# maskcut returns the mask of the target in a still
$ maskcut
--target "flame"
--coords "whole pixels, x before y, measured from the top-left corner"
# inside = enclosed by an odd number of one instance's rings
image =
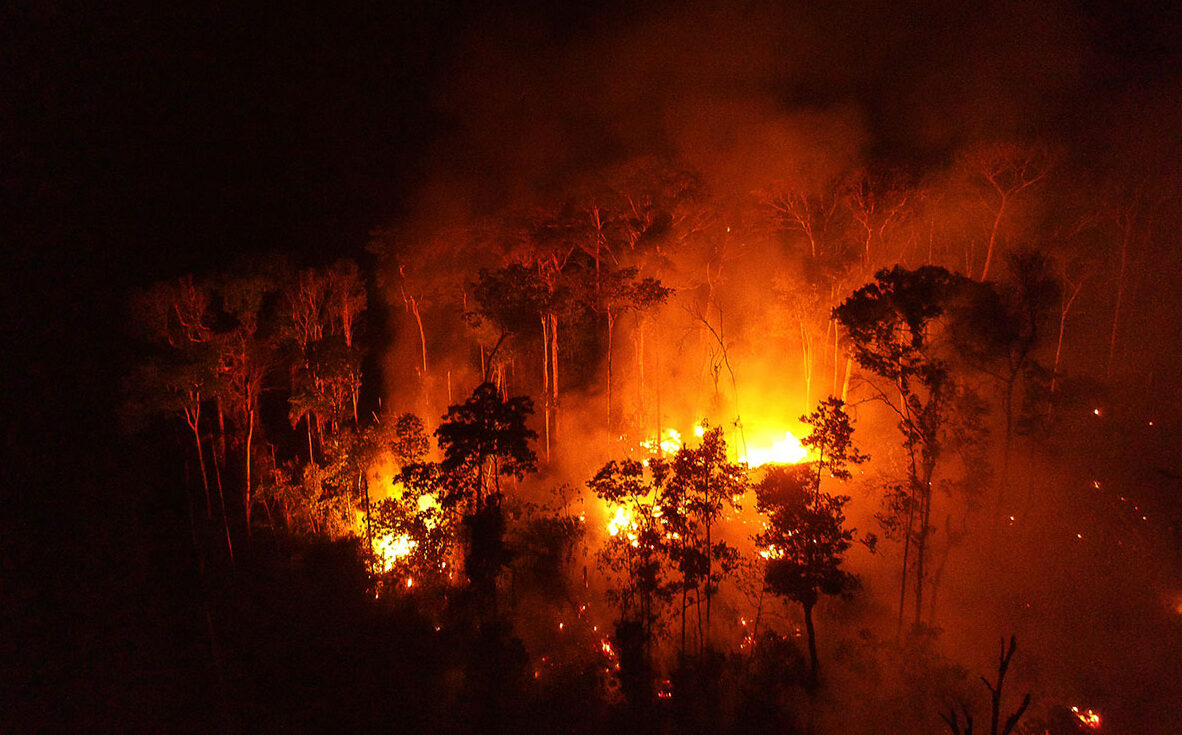
[[[747,456],[739,458],[739,462],[745,462],[751,467],[758,467],[769,464],[796,464],[805,460],[808,456],[809,452],[790,431],[785,431],[782,439],[769,441],[762,441],[756,440],[749,442]]]
[[[1092,730],[1099,730],[1102,723],[1102,719],[1100,714],[1090,709],[1081,710],[1077,707],[1073,706],[1071,710],[1073,714],[1080,722],[1085,727]]]
[[[667,429],[665,433],[665,437],[658,442],[656,439],[647,439],[639,443],[641,447],[655,454],[659,451],[665,454],[673,454],[680,450],[683,446],[681,433],[674,429]]]
[[[408,534],[402,534],[396,536],[392,533],[388,533],[374,539],[373,547],[380,564],[380,571],[384,573],[389,572],[399,560],[409,555],[414,549],[417,544]]]
[[[765,560],[778,559],[783,556],[783,551],[775,546],[773,545],[758,550],[758,555]]]
[[[622,531],[626,531],[631,530],[634,526],[634,522],[632,518],[632,513],[625,506],[616,506],[614,514],[607,524],[608,533],[612,536],[617,536]]]

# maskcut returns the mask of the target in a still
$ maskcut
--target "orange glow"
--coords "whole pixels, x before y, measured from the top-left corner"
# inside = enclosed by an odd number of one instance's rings
[[[634,529],[634,523],[631,512],[625,506],[616,506],[614,513],[607,525],[608,533],[612,536],[617,536],[623,531]]]
[[[374,554],[378,557],[380,571],[384,573],[389,572],[399,560],[409,555],[418,544],[406,534],[395,536],[392,532],[373,539]],[[412,586],[408,579],[407,587]]]
[[[808,459],[809,452],[790,431],[785,431],[782,438],[762,437],[748,441],[748,447],[747,456],[741,457],[739,461],[745,462],[751,467],[758,467],[770,464],[796,464]]]
[[[1082,710],[1074,706],[1070,708],[1074,715],[1084,727],[1093,730],[1099,730],[1102,724],[1102,719],[1100,714],[1090,709]]]
[[[640,446],[651,453],[655,454],[659,451],[664,454],[673,454],[680,450],[683,446],[681,433],[674,429],[667,429],[663,437],[659,442],[655,439],[647,439],[640,442]]]

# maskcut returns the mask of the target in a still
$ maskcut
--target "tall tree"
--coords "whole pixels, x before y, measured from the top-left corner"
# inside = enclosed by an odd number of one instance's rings
[[[988,280],[1004,217],[1013,208],[1016,197],[1043,179],[1050,171],[1054,162],[1048,150],[1044,147],[1011,143],[995,143],[970,149],[961,156],[961,164],[982,183],[981,198],[992,217],[985,259],[980,280]]]
[[[229,328],[219,334],[220,367],[229,400],[234,408],[240,424],[244,474],[243,481],[243,507],[248,537],[251,530],[251,517],[254,504],[252,475],[254,435],[258,426],[259,400],[265,382],[276,362],[277,331],[269,319],[278,288],[286,279],[282,271],[283,263],[263,263],[250,265],[240,272],[225,277],[218,286],[223,308],[229,319]]]
[[[896,414],[908,457],[906,499],[900,506],[906,510],[899,619],[902,624],[911,547],[915,546],[914,575],[914,623],[921,623],[932,510],[932,481],[941,453],[941,434],[948,420],[947,409],[955,390],[948,365],[943,319],[951,307],[962,300],[967,279],[936,266],[924,266],[914,271],[898,266],[878,271],[874,281],[858,289],[833,312],[847,333],[856,362],[872,376],[866,381],[878,400]]]
[[[738,555],[734,548],[716,536],[716,528],[726,509],[735,509],[747,487],[746,466],[729,461],[722,427],[706,427],[698,447],[683,446],[671,459],[669,476],[663,497],[662,515],[673,540],[668,552],[681,577],[682,607],[682,652],[685,648],[686,618],[689,592],[694,592],[698,623],[699,654],[708,642],[711,620],[711,602],[723,578],[737,569]],[[705,605],[700,602],[704,593]]]
[[[857,578],[842,569],[845,553],[852,544],[855,530],[845,528],[844,507],[850,497],[830,495],[821,490],[824,475],[844,481],[851,477],[850,466],[865,463],[867,457],[854,448],[851,441],[853,430],[841,400],[832,397],[819,403],[816,410],[801,419],[813,429],[801,442],[815,451],[818,460],[810,464],[770,467],[756,487],[757,509],[768,518],[766,529],[755,538],[766,558],[765,581],[771,591],[800,603],[804,612],[810,662],[810,678],[815,684],[819,671],[813,610],[821,595],[844,595],[857,587]]]
[[[504,398],[494,384],[486,382],[478,386],[464,403],[451,406],[435,434],[444,457],[439,464],[449,491],[445,498],[449,503],[467,502],[471,510],[464,518],[470,533],[466,569],[474,587],[488,599],[494,599],[496,576],[505,562],[503,542],[504,522],[501,510],[501,476],[521,479],[528,473],[535,471],[537,458],[529,443],[538,435],[525,424],[532,412],[532,401],[527,397]]]
[[[615,640],[620,650],[620,678],[622,691],[636,710],[645,711],[651,698],[654,628],[673,591],[673,586],[668,579],[667,550],[669,535],[663,514],[665,485],[669,475],[669,464],[658,457],[644,463],[635,460],[609,461],[587,483],[592,492],[617,511],[598,557],[614,578],[609,597],[618,609]]]
[[[638,268],[630,267],[611,271],[601,278],[597,277],[599,290],[595,302],[599,311],[605,315],[607,334],[607,428],[609,432],[613,429],[612,412],[613,384],[613,340],[616,322],[620,316],[630,311],[642,312],[656,307],[665,302],[672,290],[665,287],[655,278],[638,279]]]

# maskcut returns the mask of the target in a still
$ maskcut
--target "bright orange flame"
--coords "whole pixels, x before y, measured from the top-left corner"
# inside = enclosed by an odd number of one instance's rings
[[[607,524],[608,533],[612,536],[617,536],[623,531],[630,531],[634,526],[631,512],[625,506],[616,506],[614,514]]]
[[[659,449],[662,454],[674,454],[680,450],[683,446],[681,433],[674,429],[667,429],[664,438],[661,438],[659,442],[654,439],[647,439],[639,443],[641,447],[655,454]]]
[[[796,464],[805,460],[808,456],[808,451],[790,431],[785,431],[782,439],[774,440],[753,440],[748,442],[747,456],[739,458],[741,462],[745,462],[751,467],[758,467],[769,464]]]
[[[1093,730],[1099,730],[1102,723],[1102,719],[1100,714],[1090,709],[1082,710],[1074,706],[1070,709],[1077,719],[1087,728]]]
[[[403,534],[395,536],[392,532],[375,538],[373,544],[374,552],[378,559],[381,573],[385,573],[390,571],[399,560],[407,556],[413,551],[417,544],[409,535]]]

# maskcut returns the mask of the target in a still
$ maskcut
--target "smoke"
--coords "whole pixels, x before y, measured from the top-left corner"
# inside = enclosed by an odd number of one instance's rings
[[[1156,79],[1153,100],[1132,89],[1129,74],[1104,32],[1107,15],[1062,3],[997,3],[960,8],[944,3],[714,6],[694,3],[579,13],[570,9],[509,18],[491,11],[464,27],[430,103],[441,129],[424,154],[421,182],[405,215],[382,236],[398,256],[384,265],[384,292],[399,329],[385,366],[390,404],[417,407],[433,422],[448,402],[460,402],[482,376],[494,338],[471,333],[461,316],[474,308],[471,284],[479,267],[495,268],[513,247],[495,223],[538,209],[562,209],[630,168],[692,171],[700,189],[694,204],[707,213],[691,247],[671,237],[663,261],[641,264],[675,291],[668,303],[644,315],[629,314],[615,326],[610,414],[603,330],[579,351],[561,342],[561,426],[554,431],[555,454],[534,491],[536,499],[561,482],[579,489],[602,460],[631,452],[658,431],[688,432],[702,418],[724,427],[732,447],[772,441],[826,394],[845,395],[849,363],[826,323],[829,310],[871,275],[874,259],[821,287],[803,234],[779,221],[760,198],[788,190],[823,201],[860,175],[896,170],[912,214],[889,225],[890,255],[910,266],[936,262],[977,277],[995,226],[999,253],[1039,247],[1054,256],[1064,275],[1089,284],[1063,323],[1068,342],[1061,361],[1077,374],[1101,372],[1113,305],[1112,279],[1124,277],[1136,300],[1126,311],[1119,355],[1129,377],[1124,398],[1141,386],[1177,385],[1177,338],[1159,330],[1178,315],[1178,302],[1146,267],[1153,257],[1175,265],[1178,254],[1155,244],[1177,209],[1156,192],[1134,225],[1138,254],[1120,277],[1111,218],[1088,190],[1152,158],[1176,160],[1178,147],[1153,132],[1176,97],[1177,83]],[[1132,489],[1128,456],[1086,471],[1072,467],[1100,437],[1076,428],[1088,407],[1079,401],[1055,438],[1026,437],[1006,481],[1014,520],[982,511],[983,498],[939,492],[933,517],[938,598],[930,599],[945,651],[972,671],[989,672],[998,636],[1014,633],[1020,641],[1017,682],[1066,704],[1084,696],[1136,723],[1133,672],[1160,672],[1149,639],[1171,636],[1163,571],[1170,565],[1159,538],[1177,504],[1131,530],[1093,494],[1095,481]],[[854,640],[860,628],[888,634],[897,610],[899,548],[884,542],[875,556],[858,546],[850,556],[866,587],[855,604],[835,603],[820,611],[833,639]],[[1002,217],[969,153],[1014,140],[1054,160],[1043,182],[1015,197]],[[854,393],[857,439],[882,467],[901,460],[895,416]],[[500,352],[508,392],[541,396],[541,328],[534,337],[517,337]],[[862,531],[877,531],[880,490],[872,473],[851,486],[850,522]],[[856,227],[839,213],[826,244],[847,261],[860,245],[838,231]],[[606,519],[584,499],[579,511],[600,528]],[[1138,425],[1146,420],[1139,397],[1123,421]],[[408,294],[418,300],[424,333],[420,339]],[[733,541],[749,544],[749,529],[737,530]],[[1153,334],[1157,355],[1138,345]],[[1004,462],[996,446],[989,454],[995,469]],[[949,475],[970,471],[948,459]]]

